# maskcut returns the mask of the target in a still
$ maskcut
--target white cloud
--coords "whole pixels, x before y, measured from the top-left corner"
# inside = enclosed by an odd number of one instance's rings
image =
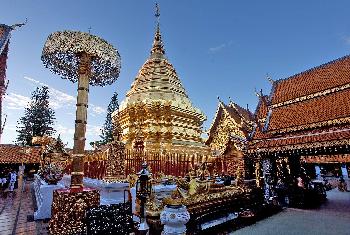
[[[9,131],[13,131],[13,132],[17,130],[16,125],[12,124],[8,124],[10,125],[6,125],[6,129]]]
[[[231,39],[229,42],[223,43],[217,46],[209,48],[209,52],[212,53],[216,53],[227,47],[231,46],[233,42]]]
[[[342,39],[346,44],[350,45],[350,36],[343,36]]]
[[[4,107],[8,109],[17,110],[22,110],[27,106],[30,99],[29,97],[21,95],[14,93],[10,93],[4,97]]]
[[[101,133],[101,126],[91,125],[87,124],[86,129],[86,135],[90,136],[94,136],[98,137]],[[64,136],[70,135],[74,135],[74,128],[70,128],[62,125],[60,124],[59,124],[55,126],[56,131],[57,129],[57,134],[66,135]]]
[[[102,107],[91,104],[90,106],[92,109],[92,110],[94,113],[102,115],[102,114],[106,113],[106,110],[103,108]]]
[[[55,129],[56,129],[58,134],[65,135],[73,135],[74,133],[74,128],[69,128],[64,126],[60,124],[56,125]]]
[[[76,97],[73,96],[56,89],[46,84],[32,78],[26,76],[23,78],[33,83],[38,84],[42,86],[46,86],[49,87],[50,91],[50,105],[56,110],[62,108],[70,107],[71,108],[75,108],[76,101]],[[106,113],[105,109],[99,106],[92,104],[88,105],[93,108],[91,109],[94,115],[102,115]]]
[[[99,136],[101,133],[101,126],[91,125],[87,124],[86,135],[88,136],[92,136],[99,137]]]

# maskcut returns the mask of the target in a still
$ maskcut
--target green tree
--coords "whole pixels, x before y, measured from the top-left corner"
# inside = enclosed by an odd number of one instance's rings
[[[103,145],[113,141],[113,133],[115,128],[116,128],[112,121],[112,113],[119,110],[118,98],[116,97],[118,96],[117,92],[115,92],[112,97],[107,109],[107,113],[105,122],[101,130],[101,134],[100,136],[101,140],[93,142],[90,142],[91,147]]]
[[[17,123],[17,130],[18,134],[16,144],[26,146],[32,145],[32,137],[37,136],[45,136],[43,135],[52,136],[56,132],[53,127],[54,122],[55,118],[55,113],[53,109],[49,107],[49,91],[48,87],[44,86],[42,87],[37,87],[35,91],[32,93],[30,101],[28,107],[26,107],[24,111],[24,115]]]

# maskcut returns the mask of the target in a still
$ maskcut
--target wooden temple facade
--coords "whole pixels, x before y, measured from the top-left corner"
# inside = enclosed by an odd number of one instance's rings
[[[248,144],[248,155],[256,161],[256,175],[259,180],[262,172],[265,180],[276,182],[277,178],[286,179],[286,174],[296,178],[300,173],[301,166],[305,163],[320,163],[333,162],[343,164],[349,162],[350,142],[350,56],[346,56],[282,80],[273,81],[270,95],[259,95],[259,101],[256,111],[256,127]]]
[[[250,170],[249,169],[246,159],[245,160],[247,139],[252,131],[254,126],[254,115],[247,109],[243,108],[231,101],[228,105],[224,104],[221,100],[219,102],[216,113],[208,132],[208,138],[206,143],[213,152],[213,155],[216,156],[216,170],[222,173],[237,177],[246,177],[246,170]]]

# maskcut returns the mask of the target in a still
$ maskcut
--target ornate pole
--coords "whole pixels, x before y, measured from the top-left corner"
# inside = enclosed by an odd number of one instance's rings
[[[88,96],[89,90],[89,82],[91,71],[91,56],[84,52],[79,55],[80,61],[78,72],[79,75],[78,80],[78,92],[76,108],[75,132],[74,137],[73,157],[71,183],[71,188],[79,188],[83,187],[84,165],[84,160],[85,138],[87,119]]]
[[[71,190],[56,190],[53,195],[52,214],[49,226],[50,234],[80,234],[84,233],[85,227],[85,212],[86,208],[93,207],[100,204],[100,196],[98,191],[90,188],[83,188],[85,135],[86,131],[89,84],[94,85],[103,86],[111,84],[118,78],[120,70],[120,56],[114,47],[101,38],[87,33],[76,31],[64,31],[62,32],[55,32],[50,35],[45,43],[41,59],[46,67],[65,78],[78,83],[78,94],[77,99],[74,141],[72,171],[71,186]]]

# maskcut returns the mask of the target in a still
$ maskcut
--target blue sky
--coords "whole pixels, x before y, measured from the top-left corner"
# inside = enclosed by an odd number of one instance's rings
[[[208,116],[203,128],[209,127],[216,110],[218,95],[224,102],[228,102],[228,97],[245,108],[248,103],[251,110],[255,110],[257,98],[254,94],[254,88],[261,89],[268,94],[270,90],[270,83],[264,78],[267,72],[274,80],[284,78],[348,54],[350,49],[350,1],[232,1],[227,0],[215,1],[189,0],[159,1],[161,14],[161,29],[167,57],[174,66],[194,104]],[[154,10],[154,1],[90,1],[86,0],[74,1],[63,0],[57,1],[21,1],[13,0],[1,2],[0,23],[11,25],[29,19],[27,25],[12,33],[8,62],[7,77],[10,83],[5,102],[5,112],[9,116],[2,143],[12,143],[16,137],[15,126],[31,93],[38,84],[47,84],[52,90],[52,104],[56,111],[56,127],[65,141],[72,147],[74,125],[76,85],[53,74],[43,66],[40,58],[43,45],[49,33],[62,30],[76,30],[87,31],[91,27],[91,32],[105,39],[117,48],[122,57],[122,69],[118,81],[111,86],[90,88],[87,143],[98,138],[98,132],[105,119],[105,110],[114,91],[119,93],[119,102],[123,99],[138,71],[147,58],[152,44],[155,25]]]

